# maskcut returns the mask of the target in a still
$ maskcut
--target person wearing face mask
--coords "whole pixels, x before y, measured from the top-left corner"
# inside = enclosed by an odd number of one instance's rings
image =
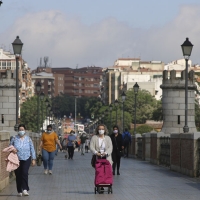
[[[35,163],[36,158],[36,154],[34,148],[33,143],[30,137],[26,135],[26,128],[24,124],[20,124],[18,127],[18,135],[14,136],[11,140],[9,146],[13,145],[15,148],[14,152],[12,153],[16,153],[20,162],[19,167],[14,171],[15,173],[16,179],[16,183],[18,194],[18,196],[23,196],[21,195],[28,196],[29,196],[28,190],[29,192],[28,177],[28,171],[31,164],[32,162],[32,166],[35,166],[36,162]]]
[[[113,171],[113,175],[115,175],[115,170],[117,165],[117,175],[120,175],[119,168],[120,170],[120,166],[121,154],[122,150],[124,149],[123,142],[122,134],[120,134],[119,129],[120,128],[116,125],[114,126],[113,127],[113,132],[110,137],[111,137],[111,139],[113,147],[112,155],[113,165],[112,164]]]
[[[58,144],[61,150],[62,148],[62,147],[58,138],[58,137],[57,133],[52,130],[52,126],[50,125],[48,125],[47,128],[47,132],[44,132],[41,137],[41,141],[39,149],[39,152],[42,148],[42,154],[44,170],[44,174],[48,174],[52,175],[53,161],[55,156],[56,150],[56,144]]]
[[[108,131],[105,125],[101,124],[102,125],[98,125],[96,129],[96,135],[92,136],[90,143],[90,149],[93,154],[97,155],[98,158],[103,158],[107,159],[110,163],[112,166],[112,160],[111,155],[113,147],[112,144],[110,137],[108,135]]]

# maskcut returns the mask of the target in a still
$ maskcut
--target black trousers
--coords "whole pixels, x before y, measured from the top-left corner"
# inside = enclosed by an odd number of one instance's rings
[[[20,166],[13,172],[15,172],[16,180],[16,184],[18,193],[22,193],[23,190],[27,190],[27,191],[29,190],[28,181],[28,172],[31,162],[31,157],[30,157],[26,160],[20,160]]]
[[[117,172],[119,172],[120,164],[121,156],[120,156],[115,152],[113,152],[112,155],[113,164],[112,165],[113,171],[114,173],[117,165]]]
[[[129,151],[129,144],[128,144],[124,146],[124,156],[128,157]]]
[[[68,154],[69,157],[70,158],[68,159],[73,158],[74,152],[74,148],[75,147],[71,146],[66,147],[68,148],[68,152],[69,156]]]

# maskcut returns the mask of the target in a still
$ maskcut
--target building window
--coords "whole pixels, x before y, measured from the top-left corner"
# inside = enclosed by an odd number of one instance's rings
[[[7,61],[7,66],[10,67],[11,67],[11,61]]]

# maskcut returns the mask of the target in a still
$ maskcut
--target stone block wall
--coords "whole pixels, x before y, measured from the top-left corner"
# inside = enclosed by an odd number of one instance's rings
[[[200,138],[200,133],[191,133],[189,134],[171,134],[171,167],[170,165],[171,170],[179,172],[192,177],[196,177],[198,174],[198,162],[199,158],[198,153],[198,138]]]
[[[9,143],[10,135],[8,132],[5,132],[1,131],[0,134],[0,164],[1,162],[0,171],[0,190],[4,189],[9,183],[9,172],[6,171],[6,163],[5,159],[7,158],[8,154],[9,153],[4,153],[2,152],[4,148],[8,147]]]

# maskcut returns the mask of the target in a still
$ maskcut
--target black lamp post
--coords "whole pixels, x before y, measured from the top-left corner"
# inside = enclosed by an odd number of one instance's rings
[[[49,121],[48,119],[50,125],[50,113],[51,107],[49,103],[47,108],[49,112],[49,117],[48,115],[49,119]]]
[[[114,104],[116,108],[116,126],[117,124],[117,117],[118,119],[117,114],[118,105],[119,103],[117,99],[116,99],[114,102]]]
[[[134,133],[136,136],[136,111],[137,103],[136,99],[137,101],[137,96],[139,88],[139,84],[138,86],[137,81],[134,86],[133,85],[135,96],[135,111],[134,115],[135,113],[134,118]]]
[[[123,109],[122,107],[123,111],[123,124],[122,129],[124,132],[124,103],[126,96],[125,92],[123,90],[122,96],[121,94],[122,99],[122,103]]]
[[[1,5],[1,4],[4,2],[0,1],[0,7]]]
[[[45,95],[43,91],[40,95],[40,97],[42,104],[42,110],[41,108],[42,112],[42,132],[43,130],[43,119],[44,121],[43,116],[43,102]]]
[[[112,104],[109,105],[110,115],[110,131],[111,131],[112,127],[111,114],[112,116]],[[111,132],[110,132],[110,133],[111,133]]]
[[[38,116],[37,121],[37,128],[38,134],[40,131],[40,116],[39,101],[39,97],[40,99],[39,94],[41,90],[41,84],[38,80],[38,83],[36,84],[37,98],[37,112]]]
[[[185,77],[185,126],[183,127],[183,131],[184,133],[188,133],[189,132],[188,121],[188,61],[192,51],[193,46],[191,42],[190,43],[189,38],[186,38],[185,42],[181,45],[182,50],[183,54],[184,57],[186,62]]]
[[[19,76],[18,72],[19,64],[19,57],[21,54],[22,49],[23,45],[23,44],[19,38],[19,37],[18,35],[12,44],[14,53],[16,57],[16,123],[14,129],[16,132],[18,129],[18,122],[19,106],[19,83],[18,76]]]
[[[51,109],[50,111],[49,114],[50,112],[49,122],[53,121],[52,120],[53,111]],[[50,124],[52,124],[51,122]]]
[[[45,100],[46,108],[46,119],[45,117],[46,121],[46,124],[45,124],[47,127],[47,112],[49,103],[48,99]]]

